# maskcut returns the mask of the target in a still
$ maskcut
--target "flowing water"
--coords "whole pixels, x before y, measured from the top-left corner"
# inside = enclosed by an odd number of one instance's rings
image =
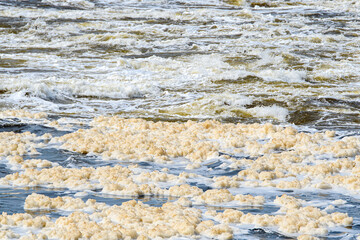
[[[48,160],[52,163],[44,167],[36,165],[35,170],[50,169],[58,165],[68,169],[112,167],[119,165],[133,170],[133,181],[141,173],[157,171],[180,178],[183,172],[197,175],[176,182],[148,180],[163,190],[185,183],[205,191],[213,189],[228,189],[232,195],[245,194],[265,197],[265,204],[235,205],[225,201],[198,201],[195,195],[188,196],[194,208],[202,210],[201,221],[211,219],[216,224],[229,224],[234,239],[287,239],[306,234],[329,239],[355,239],[360,232],[360,183],[356,183],[360,146],[360,2],[347,0],[307,0],[303,1],[287,0],[205,0],[91,0],[32,0],[0,1],[0,122],[2,138],[0,177],[27,171],[22,161],[11,160],[13,156],[20,155],[24,161],[36,159]],[[133,199],[155,207],[161,207],[164,203],[176,201],[181,195],[162,193],[139,194],[106,192],[104,186],[90,187],[55,186],[50,180],[43,182],[29,184],[1,181],[0,210],[9,214],[29,212],[32,216],[49,216],[53,222],[61,216],[69,216],[69,212],[53,209],[48,211],[23,209],[25,200],[32,192],[52,197],[67,196],[118,205]],[[327,232],[316,232],[317,227],[291,231],[275,224],[266,225],[247,221],[223,222],[205,211],[221,213],[226,209],[236,209],[244,213],[278,215],[284,214],[273,201],[284,193],[307,202],[302,205],[317,207],[325,213],[342,212],[353,218],[352,224],[326,225],[319,223]],[[268,161],[277,154],[285,159],[291,155],[303,159],[291,164],[301,167],[325,165],[342,160],[354,163],[352,167],[340,167],[330,172],[313,173],[290,171],[291,163],[281,170],[285,175],[263,179],[260,172],[280,170],[273,168],[257,168],[244,160],[256,162],[266,157]],[[318,143],[326,150],[320,150],[312,145],[283,145],[273,142],[279,136],[267,131],[264,135],[250,129],[245,139],[233,132],[239,123],[251,129],[270,123],[274,125],[275,132],[285,134],[282,141],[289,140],[281,127],[293,127],[300,138],[305,133]],[[170,152],[182,143],[185,138],[193,144],[205,142],[210,145],[205,157]],[[101,149],[82,144],[89,139],[97,143],[109,137],[114,131],[120,143],[125,137],[135,145],[125,142],[111,150],[114,142],[104,141]],[[10,225],[5,229],[19,234],[8,238],[16,238],[43,231]],[[194,234],[173,234],[173,238],[224,238],[228,235]],[[216,185],[216,177],[237,177],[238,185]],[[311,182],[295,186],[280,185],[279,180],[292,180],[305,181],[308,176]],[[218,135],[202,128],[206,120],[217,120],[210,123],[210,128],[230,132]],[[259,177],[241,179],[241,172],[247,169],[255,169]],[[157,154],[142,145],[154,144],[158,147],[163,147],[166,153]],[[354,182],[329,180],[336,177],[354,177]],[[24,151],[6,143],[19,144],[28,139]],[[121,132],[121,124],[132,126],[127,135]],[[181,126],[194,127],[194,136]],[[19,138],[15,141],[7,132],[15,132]],[[185,132],[182,136],[177,129],[180,125]],[[34,133],[32,137],[21,135],[27,132]],[[126,152],[121,145],[135,150]],[[270,142],[277,146],[265,149]],[[145,119],[145,123],[130,119]],[[334,211],[327,207],[331,204],[335,206]],[[150,132],[141,132],[149,126]],[[195,143],[190,137],[199,137]],[[236,143],[228,142],[231,136]],[[255,150],[250,147],[260,144]],[[155,125],[162,122],[167,126]]]

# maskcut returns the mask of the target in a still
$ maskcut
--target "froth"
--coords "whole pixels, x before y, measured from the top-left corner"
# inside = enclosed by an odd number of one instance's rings
[[[269,81],[278,81],[292,83],[305,83],[306,77],[306,72],[304,71],[290,70],[263,70],[258,73],[259,77],[260,75],[264,80]]]
[[[253,116],[264,118],[265,117],[271,117],[279,120],[285,122],[287,119],[289,112],[286,108],[281,107],[274,105],[273,106],[267,107],[255,107],[248,110]]]
[[[82,0],[70,0],[72,1],[64,0],[45,0],[42,2],[50,4],[57,6],[66,7],[71,7],[88,8],[94,8],[95,4],[90,1]]]
[[[298,199],[292,196],[279,194],[279,190],[301,190],[314,189],[322,191],[336,192],[338,188],[349,194],[359,191],[359,138],[354,136],[337,139],[335,132],[330,131],[309,133],[300,132],[292,127],[283,127],[270,124],[226,124],[215,121],[177,123],[173,122],[154,122],[141,119],[128,119],[100,116],[92,121],[89,128],[83,129],[55,138],[48,134],[39,137],[30,133],[1,133],[0,137],[3,148],[0,149],[3,160],[11,169],[18,172],[9,174],[0,179],[0,184],[4,186],[21,187],[65,188],[75,192],[78,197],[88,196],[94,193],[127,197],[155,196],[170,199],[161,207],[151,207],[141,202],[131,201],[119,206],[110,206],[91,200],[85,202],[80,199],[65,197],[51,198],[33,193],[26,200],[25,209],[43,209],[71,211],[69,216],[61,217],[54,221],[49,218],[37,218],[27,215],[8,215],[4,213],[2,219],[5,225],[13,226],[15,218],[27,219],[25,223],[21,219],[16,225],[26,229],[29,226],[35,226],[39,229],[36,234],[59,238],[65,234],[87,238],[101,234],[100,230],[89,230],[95,223],[101,225],[106,234],[114,234],[111,230],[100,224],[108,223],[113,227],[123,227],[130,223],[140,227],[131,232],[117,232],[118,236],[143,237],[207,237],[228,239],[234,236],[236,229],[248,224],[263,227],[269,227],[291,236],[302,234],[326,236],[331,228],[352,225],[353,219],[345,213],[336,212],[336,208],[347,202],[342,199],[327,203],[319,204]],[[83,154],[95,156],[104,161],[114,160],[109,166],[97,166],[74,168],[64,167],[44,159],[34,158],[24,160],[23,155],[38,154],[35,148],[43,148],[47,146],[58,147]],[[166,213],[172,216],[185,211],[195,212],[198,219],[196,223],[181,225],[183,221],[179,218],[173,219],[173,225],[163,223],[170,221],[162,216]],[[267,207],[275,204],[281,205],[279,211],[266,214],[254,214],[229,208],[250,207]],[[22,119],[35,119],[44,123],[48,121],[46,115],[39,116],[23,111],[6,111],[3,115],[18,116]],[[146,170],[135,164],[124,166],[117,165],[120,161],[146,163],[156,167],[158,163],[162,170]],[[232,176],[220,176],[216,174],[224,169],[237,170]],[[257,188],[272,191],[271,196],[258,194]],[[136,209],[140,209],[135,218],[123,214]],[[228,208],[224,212],[212,210],[210,206],[218,206]],[[64,231],[54,232],[57,222],[62,226]],[[81,227],[76,224],[79,218],[87,223]],[[242,194],[251,189],[254,194]],[[206,207],[207,211],[203,212],[198,209]],[[156,225],[149,220],[156,218]],[[144,227],[144,221],[150,224]],[[10,236],[12,232],[3,232]],[[122,208],[131,205],[130,209]]]

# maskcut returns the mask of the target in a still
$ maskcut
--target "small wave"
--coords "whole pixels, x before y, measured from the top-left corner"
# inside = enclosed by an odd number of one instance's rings
[[[82,0],[42,0],[43,3],[47,3],[58,7],[72,7],[84,9],[90,9],[95,7],[95,4],[90,1]]]
[[[275,118],[279,120],[284,122],[286,121],[289,114],[289,111],[285,108],[274,105],[272,106],[255,107],[248,110],[253,116],[254,116],[262,118],[265,117],[265,118],[270,117]]]
[[[159,93],[160,89],[156,86],[148,84],[141,84],[123,83],[113,84],[99,83],[101,84],[83,86],[79,85],[75,85],[73,93],[76,97],[84,98],[85,97],[95,98],[110,99],[126,99],[143,98],[147,96]]]
[[[257,75],[262,78],[266,81],[278,81],[292,83],[306,83],[306,80],[305,82],[307,76],[305,71],[291,70],[282,70],[284,69],[278,70],[274,70],[268,69],[266,70],[260,71]]]
[[[239,94],[227,93],[221,94],[212,94],[191,102],[184,104],[180,106],[173,106],[169,107],[165,110],[161,110],[167,113],[173,115],[173,114],[183,116],[193,116],[201,118],[212,117],[235,117],[237,113],[236,113],[239,108],[241,112],[245,105],[251,104],[253,100],[250,98]]]
[[[43,83],[39,84],[29,85],[24,85],[20,88],[16,89],[17,90],[12,89],[13,91],[8,97],[7,99],[11,101],[11,100],[15,102],[31,102],[34,98],[40,100],[38,99],[48,102],[64,104],[73,102],[72,101],[72,95],[71,91],[66,91],[50,87]]]

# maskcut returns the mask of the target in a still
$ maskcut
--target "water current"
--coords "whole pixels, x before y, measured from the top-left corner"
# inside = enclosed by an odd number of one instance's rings
[[[148,239],[160,238],[185,239],[356,239],[360,234],[360,2],[348,0],[222,0],[26,0],[12,1],[0,0],[0,212],[0,238],[5,239]],[[90,206],[91,199],[97,202]]]

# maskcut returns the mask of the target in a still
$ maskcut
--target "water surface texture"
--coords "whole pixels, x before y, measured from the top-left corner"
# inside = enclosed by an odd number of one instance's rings
[[[20,0],[22,1],[0,1],[0,132],[2,145],[0,149],[0,211],[10,214],[27,212],[32,216],[48,217],[54,225],[30,228],[23,222],[15,225],[6,220],[0,236],[16,239],[25,236],[40,238],[43,233],[51,239],[63,238],[50,230],[64,217],[72,217],[77,212],[102,215],[88,218],[94,222],[123,224],[119,235],[102,234],[105,239],[159,237],[217,239],[284,239],[298,237],[308,240],[312,236],[328,239],[355,239],[360,232],[359,204],[360,180],[360,2],[347,0],[268,1],[264,0],[128,0],[121,1],[101,0]],[[106,203],[108,208],[133,200],[161,209],[164,203],[175,203],[185,212],[201,209],[199,221],[213,221],[215,227],[194,221],[182,230],[173,230],[170,222],[153,222],[138,228],[115,220],[103,207],[95,208],[34,206],[28,198],[33,192],[51,197],[69,197]],[[77,175],[67,182],[56,178],[46,181],[30,171],[58,169],[62,174]],[[116,166],[123,166],[123,180],[103,179],[100,171],[120,171]],[[282,221],[291,223],[295,218],[312,224],[286,228]],[[248,198],[241,202],[239,194],[264,197],[264,202]],[[98,239],[97,235],[83,231],[78,237],[82,239]],[[184,185],[195,187],[190,190],[171,190]],[[86,169],[87,173],[70,173],[70,169]],[[270,220],[266,217],[285,216],[287,220]],[[63,234],[76,234],[64,225]],[[300,215],[311,210],[317,217]],[[222,199],[213,200],[210,194],[221,195]],[[130,185],[141,190],[135,192],[125,187]],[[279,200],[283,194],[295,199]],[[141,185],[152,183],[148,192]],[[169,231],[167,236],[155,234]],[[187,228],[195,223],[193,232]],[[124,230],[132,228],[137,234]],[[341,217],[336,212],[348,214]]]

